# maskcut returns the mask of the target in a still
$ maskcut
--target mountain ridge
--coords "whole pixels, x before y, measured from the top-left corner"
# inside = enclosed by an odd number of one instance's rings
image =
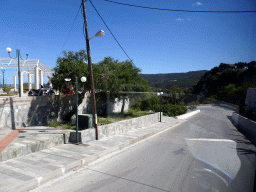
[[[208,70],[200,70],[196,71],[193,71],[177,73],[168,73],[148,74],[141,74],[144,79],[148,80],[151,87],[156,87],[156,85],[160,88],[168,88],[174,85],[176,85],[180,87],[187,88],[191,87],[197,84],[201,78],[207,71]]]

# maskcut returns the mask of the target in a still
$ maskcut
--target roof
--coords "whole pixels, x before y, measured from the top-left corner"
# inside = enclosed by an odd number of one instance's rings
[[[27,60],[19,59],[20,67],[21,72],[26,72],[32,74],[30,75],[34,75],[34,69],[36,66],[43,71],[43,75],[46,76],[52,76],[52,75],[54,72],[55,71],[51,68],[41,63],[40,63],[39,59],[25,59]],[[18,71],[18,60],[17,58],[11,59],[13,58],[0,58],[0,70],[3,69],[7,70],[11,70]]]

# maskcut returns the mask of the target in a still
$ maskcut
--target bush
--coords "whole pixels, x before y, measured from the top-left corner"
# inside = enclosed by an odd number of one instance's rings
[[[183,114],[187,112],[187,110],[186,106],[182,105],[172,105],[170,111],[167,112],[168,116],[177,116]]]
[[[201,104],[197,101],[193,101],[189,103],[188,102],[187,106],[197,105]]]
[[[47,124],[49,127],[55,127],[55,128],[59,126],[61,124],[56,120],[58,119],[54,119],[50,120]]]
[[[140,101],[136,102],[132,107],[132,109],[134,109],[144,111],[152,110],[155,111],[159,111],[160,109],[159,103],[160,101],[159,97],[155,96],[154,97]]]
[[[166,99],[162,99],[161,104],[161,110],[165,116],[166,114],[169,116],[175,116],[183,114],[187,112],[187,107],[183,104],[179,104],[175,105],[171,104],[167,97]],[[152,98],[136,102],[132,107],[133,110],[138,110],[145,111],[152,110],[156,112],[160,112],[160,98],[158,97],[152,97]],[[198,101],[197,103],[199,104]]]
[[[3,91],[7,93],[8,95],[11,89],[11,87],[10,86],[6,87],[8,86],[3,86]]]

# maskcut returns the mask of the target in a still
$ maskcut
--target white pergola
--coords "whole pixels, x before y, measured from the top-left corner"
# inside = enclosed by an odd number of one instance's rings
[[[23,74],[26,73],[28,74],[28,85],[30,90],[32,88],[31,81],[31,77],[34,76],[34,79],[35,89],[39,89],[39,84],[42,85],[43,85],[43,77],[47,77],[48,76],[52,77],[54,70],[51,68],[47,66],[40,63],[39,59],[25,59],[27,60],[20,59],[19,64],[20,62],[21,82],[21,95],[23,92]],[[6,70],[11,70],[16,71],[15,75],[14,76],[14,89],[16,92],[16,79],[18,72],[18,60],[17,58],[11,59],[13,58],[0,58],[0,71],[1,69]],[[38,81],[39,79],[40,77],[40,81]]]

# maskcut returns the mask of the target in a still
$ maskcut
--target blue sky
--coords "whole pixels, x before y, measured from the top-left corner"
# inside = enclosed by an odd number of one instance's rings
[[[140,68],[143,74],[170,73],[184,72],[200,70],[208,70],[222,63],[249,62],[256,59],[256,13],[196,13],[161,11],[131,7],[110,3],[103,0],[92,0],[94,5],[110,29],[136,66]],[[15,49],[20,49],[23,58],[27,53],[31,59],[39,59],[41,63],[53,68],[56,64],[57,57],[61,55],[62,49],[76,51],[87,48],[83,34],[83,18],[80,10],[68,38],[67,37],[79,8],[82,0],[0,0],[0,58],[7,58],[6,46],[13,49],[12,56],[15,56]],[[149,0],[145,1],[131,0],[115,0],[119,2],[151,7],[175,9],[209,11],[213,10],[220,11],[256,11],[256,2],[252,0],[227,0],[223,1],[217,0],[208,1],[202,0]],[[94,38],[90,41],[92,62],[96,63],[103,60],[105,56],[110,56],[121,61],[128,59],[116,42],[88,0],[86,4],[89,33],[90,38],[100,30],[105,30],[105,36]],[[6,82],[13,82],[12,72],[6,72]]]

